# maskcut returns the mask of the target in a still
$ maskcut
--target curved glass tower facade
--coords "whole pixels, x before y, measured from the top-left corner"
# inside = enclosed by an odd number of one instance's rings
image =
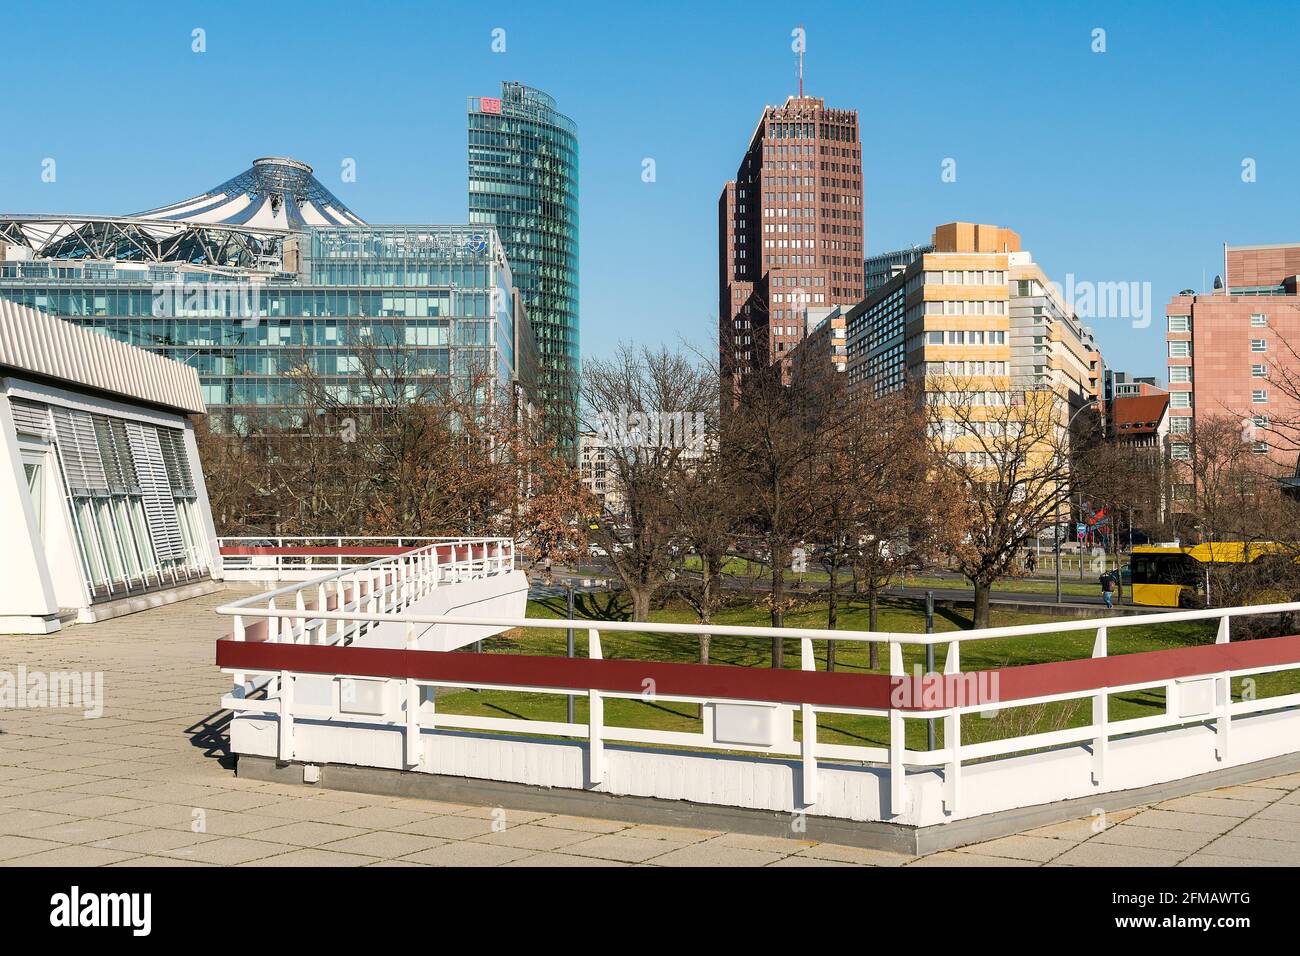
[[[578,148],[575,123],[556,109],[555,101],[547,94],[514,82],[503,82],[500,98],[470,97],[468,109],[468,222],[496,228],[515,283],[526,305],[537,342],[541,401],[554,433],[571,447],[576,441],[579,353],[578,278]]]

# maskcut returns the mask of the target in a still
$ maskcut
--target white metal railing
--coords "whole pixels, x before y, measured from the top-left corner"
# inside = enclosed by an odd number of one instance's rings
[[[1228,666],[1209,672],[1168,673],[1105,686],[972,701],[922,711],[864,695],[864,706],[831,706],[795,699],[778,702],[790,715],[790,731],[758,746],[716,739],[707,706],[701,733],[607,725],[604,704],[609,699],[647,699],[647,693],[528,682],[528,658],[522,658],[514,681],[393,679],[403,712],[367,717],[346,712],[346,720],[404,729],[407,767],[419,767],[421,732],[442,729],[586,739],[592,784],[604,781],[604,744],[611,741],[797,757],[800,761],[805,804],[818,801],[818,760],[878,764],[888,768],[892,815],[906,808],[908,770],[937,768],[943,771],[944,805],[949,815],[959,807],[963,767],[975,761],[1073,744],[1091,745],[1093,784],[1105,783],[1110,741],[1121,736],[1156,733],[1196,724],[1213,724],[1216,758],[1226,759],[1234,717],[1300,708],[1300,693],[1233,701],[1232,679],[1300,669],[1300,657],[1281,659],[1254,666]],[[1231,642],[1231,622],[1238,617],[1300,613],[1300,603],[1185,611],[929,634],[735,626],[418,614],[406,610],[433,583],[447,580],[447,570],[428,557],[438,546],[427,546],[414,553],[327,575],[300,588],[284,588],[217,609],[234,618],[234,639],[294,643],[347,643],[382,623],[405,623],[412,649],[417,626],[434,624],[587,631],[587,658],[604,659],[606,639],[626,633],[798,640],[801,670],[816,671],[815,641],[888,643],[891,688],[906,678],[904,650],[946,645],[942,674],[952,687],[984,672],[961,672],[962,644],[1075,632],[1093,632],[1091,659],[1110,657],[1110,634],[1117,629],[1198,621],[1217,621],[1216,646]],[[434,692],[441,686],[587,697],[588,720],[548,721],[462,715],[435,711]],[[332,708],[307,712],[294,708],[292,688],[298,672],[288,668],[238,672],[226,667],[235,677],[235,690],[222,704],[235,712],[278,714],[281,759],[292,759],[294,716],[328,719],[345,715],[337,690]],[[1092,717],[1082,726],[969,743],[962,742],[962,716],[1073,700],[1089,702]],[[825,743],[817,740],[818,714],[842,714],[888,719],[887,747]],[[1107,707],[1111,695],[1153,689],[1164,691],[1164,713],[1112,721]],[[656,701],[708,705],[735,704],[771,707],[774,700],[658,691],[651,692]],[[940,720],[944,729],[942,746],[924,750],[907,748],[906,721]],[[242,694],[249,675],[269,680],[268,699],[251,701]],[[1189,705],[1194,693],[1210,700],[1204,709]],[[250,638],[251,622],[265,622],[265,631]],[[303,593],[316,587],[314,606],[304,605]],[[803,730],[796,740],[792,717],[797,709]],[[337,595],[337,607],[327,607],[330,593]],[[369,679],[339,672],[342,680]],[[1270,645],[1290,652],[1293,643]]]
[[[309,580],[327,572],[360,567],[383,559],[376,549],[414,548],[434,543],[461,544],[486,539],[465,537],[326,536],[229,536],[217,538],[224,578],[231,581],[254,581]]]
[[[267,640],[297,643],[342,643],[373,630],[376,625],[399,615],[441,585],[513,571],[515,559],[514,542],[508,538],[405,538],[401,539],[363,539],[371,541],[399,540],[403,542],[425,541],[398,554],[373,558],[362,564],[347,564],[303,582],[296,582],[224,605],[217,613],[235,615],[235,639],[241,639],[245,615],[267,622]],[[336,622],[331,635],[320,624],[328,619]]]

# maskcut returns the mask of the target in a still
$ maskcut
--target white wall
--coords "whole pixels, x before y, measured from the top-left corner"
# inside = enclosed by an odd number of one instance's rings
[[[4,528],[4,540],[0,550],[0,631],[12,633],[47,633],[58,628],[57,621],[49,621],[58,611],[53,587],[44,557],[44,548],[29,494],[18,439],[8,398],[0,396],[0,528]]]
[[[809,815],[923,826],[1086,796],[1134,789],[1296,752],[1300,747],[1300,710],[1244,715],[1232,720],[1230,752],[1222,759],[1216,757],[1217,737],[1211,722],[1111,741],[1106,779],[1093,783],[1091,748],[1080,745],[986,761],[963,768],[960,801],[954,813],[945,807],[943,773],[936,769],[907,773],[908,804],[897,813],[889,805],[888,768],[823,762],[818,766],[820,798],[806,811]],[[586,744],[579,741],[534,739],[481,732],[424,730],[421,736],[423,761],[417,772],[640,796],[787,812],[802,808],[801,767],[796,759],[685,752],[606,743],[607,776],[594,788],[585,783]],[[232,751],[311,763],[334,763],[404,770],[401,726],[374,727],[345,720],[295,720],[292,755],[277,754],[277,717],[237,714],[231,724]]]

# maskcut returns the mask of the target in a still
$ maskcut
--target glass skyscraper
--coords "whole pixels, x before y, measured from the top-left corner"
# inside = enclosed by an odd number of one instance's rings
[[[366,362],[400,361],[403,374],[435,388],[474,379],[492,389],[495,401],[512,401],[528,417],[538,405],[536,345],[502,245],[491,228],[463,225],[367,225],[320,185],[304,163],[276,158],[256,161],[252,169],[197,198],[130,217],[0,217],[0,296],[191,365],[199,372],[203,396],[216,428],[239,423],[256,411],[298,408],[303,400],[300,379],[305,369],[342,401],[366,405]]]
[[[578,255],[578,148],[575,123],[556,109],[555,101],[547,94],[514,82],[503,82],[500,97],[470,97],[468,109],[468,212],[470,225],[494,228],[499,236],[537,339],[539,362],[539,390],[545,414],[555,434],[571,447],[576,441],[579,370]]]

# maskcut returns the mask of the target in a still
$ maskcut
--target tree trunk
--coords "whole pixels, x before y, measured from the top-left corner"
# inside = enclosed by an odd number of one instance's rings
[[[630,589],[633,602],[633,621],[647,621],[649,617],[651,594],[650,590],[638,587]]]
[[[868,583],[869,631],[877,630],[878,616],[878,591],[874,579]],[[879,643],[872,640],[869,644],[869,666],[873,671],[879,667]]]
[[[973,581],[974,589],[974,615],[973,628],[978,629],[989,627],[990,603],[990,584],[980,581]]]
[[[838,629],[838,615],[837,586],[838,582],[837,569],[833,564],[829,569],[828,602],[828,629]]]
[[[784,627],[785,572],[784,563],[785,555],[778,553],[774,547],[771,551],[772,569],[771,609],[772,627],[777,628]],[[774,635],[772,641],[772,668],[780,668],[784,667],[784,640],[779,636]]]
[[[702,575],[701,598],[699,610],[699,623],[706,625],[711,623],[712,591],[713,583],[712,562],[711,557],[701,552],[701,571]],[[699,638],[699,663],[708,665],[711,646],[711,634],[702,634]]]
[[[838,602],[837,598],[838,568],[833,561],[829,568],[828,629],[833,630],[838,628]],[[827,672],[835,671],[835,643],[832,639],[827,645]]]

